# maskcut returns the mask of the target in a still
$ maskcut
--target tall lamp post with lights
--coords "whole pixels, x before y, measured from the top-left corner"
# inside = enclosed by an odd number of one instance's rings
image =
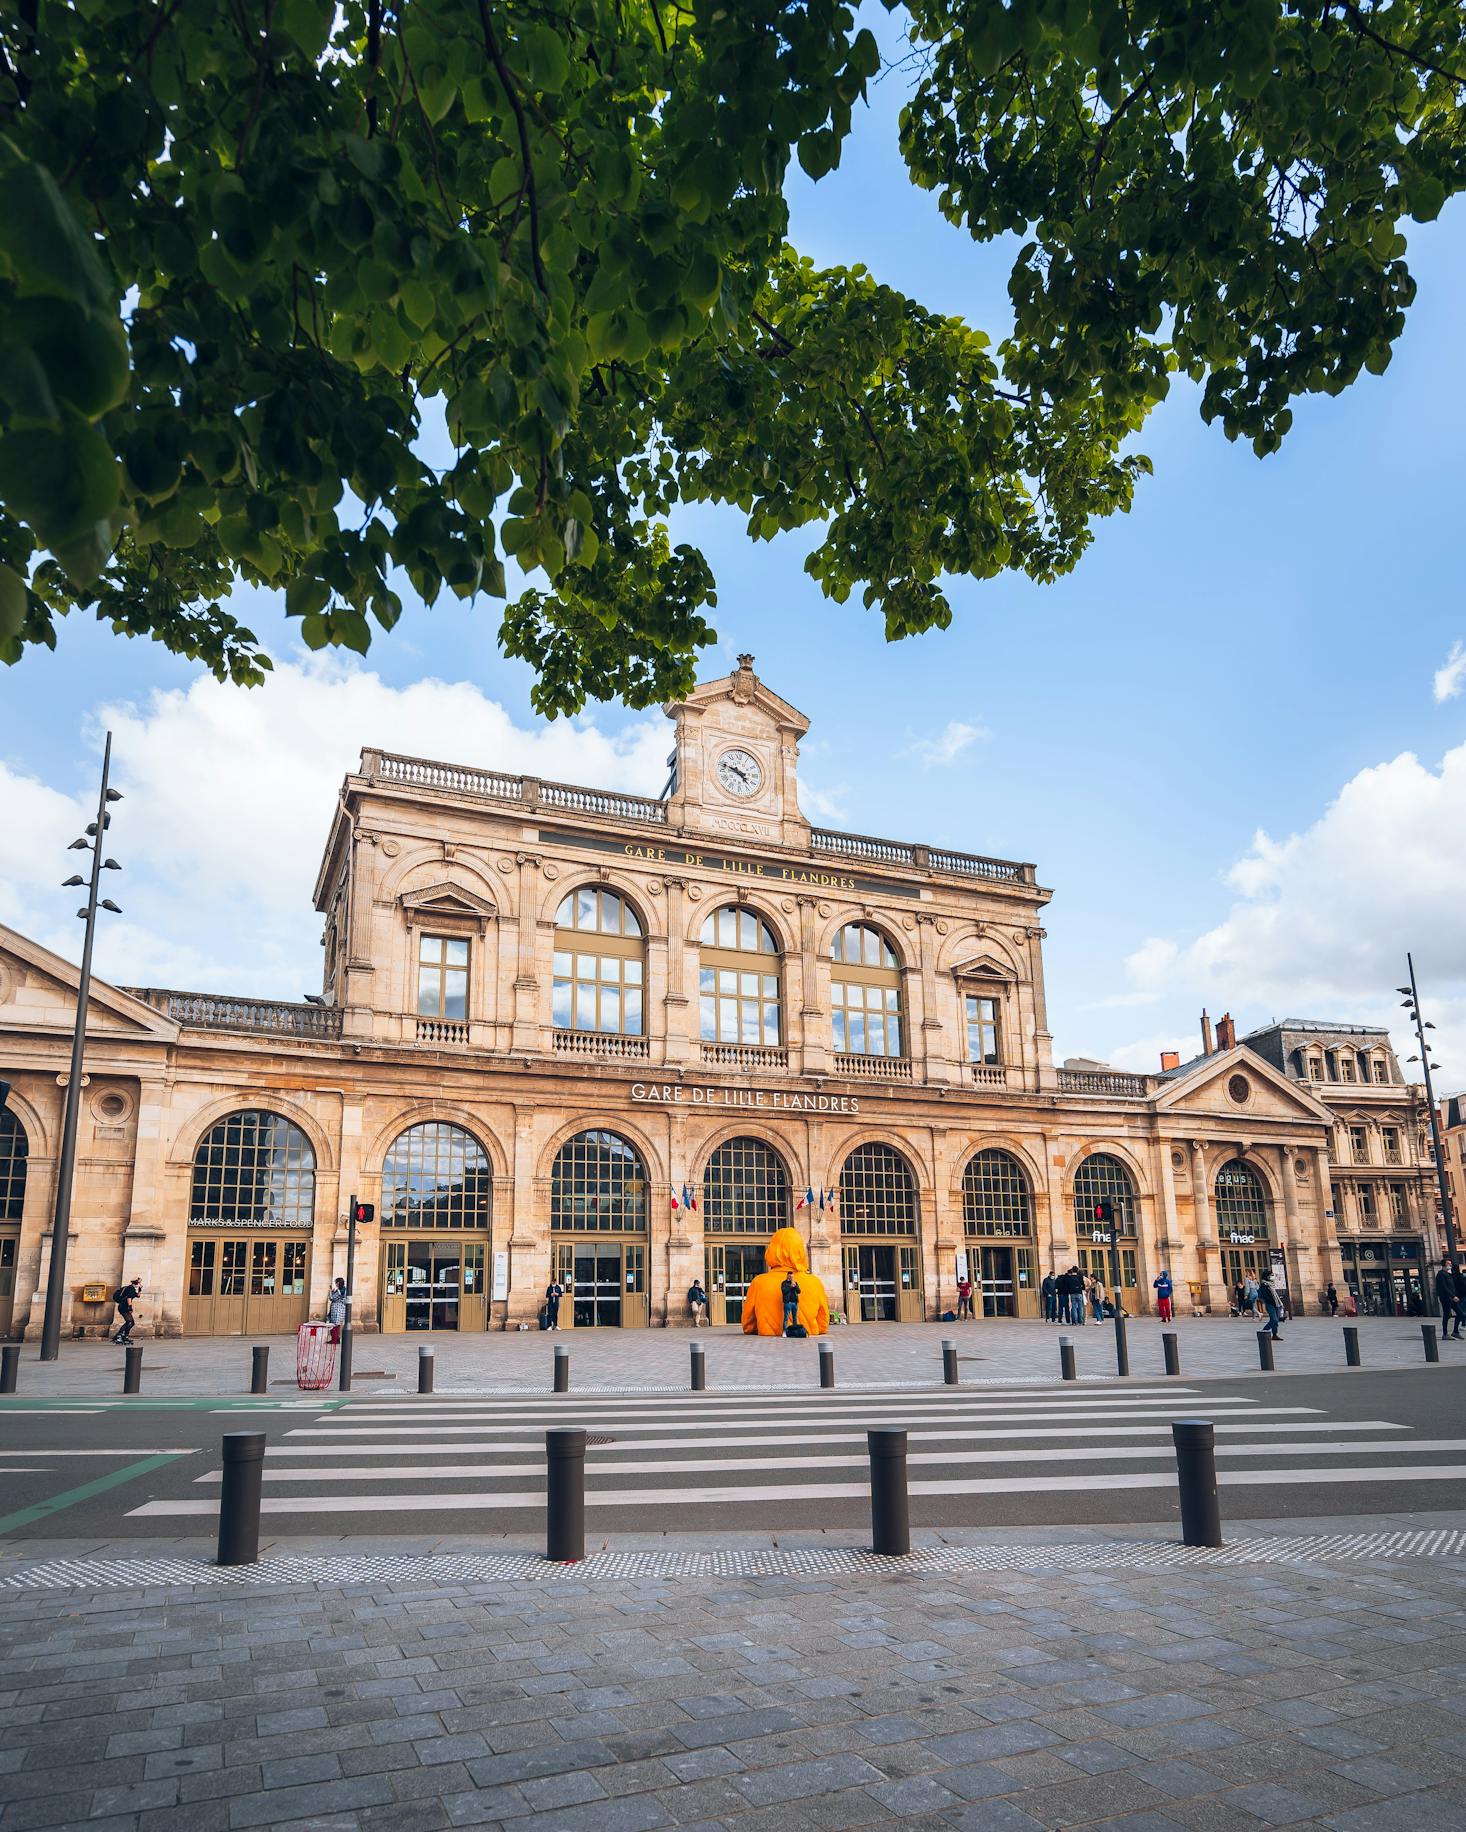
[[[1433,1089],[1432,1069],[1439,1066],[1432,1060],[1424,1031],[1436,1027],[1422,1018],[1411,954],[1406,953],[1410,984],[1396,989],[1403,994],[1402,1007],[1410,1012],[1417,1036],[1420,1055],[1408,1057],[1409,1062],[1420,1061],[1424,1075],[1427,1107],[1445,1240],[1445,1257],[1455,1266],[1459,1265],[1449,1183],[1440,1131],[1438,1111]]]
[[[71,1208],[93,946],[98,908],[120,914],[119,905],[98,895],[102,870],[121,870],[115,859],[104,857],[105,832],[110,823],[108,805],[123,798],[108,784],[112,733],[106,733],[97,818],[87,829],[87,835],[72,842],[70,850],[92,850],[89,880],[77,873],[64,882],[64,889],[88,884],[88,902],[76,912],[85,927],[54,1209],[51,1250],[40,1354],[42,1362],[58,1359]]]

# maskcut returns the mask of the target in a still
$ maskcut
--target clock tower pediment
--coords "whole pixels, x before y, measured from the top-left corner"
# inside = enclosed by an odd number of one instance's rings
[[[745,654],[732,674],[698,686],[687,697],[664,707],[676,727],[672,788],[668,798],[669,824],[729,840],[762,841],[806,848],[809,826],[799,809],[797,787],[798,746],[810,723],[798,710],[767,688],[753,672],[753,657]]]

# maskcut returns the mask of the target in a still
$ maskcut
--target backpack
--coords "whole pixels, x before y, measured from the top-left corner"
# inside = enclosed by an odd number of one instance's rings
[[[131,1286],[121,1287],[114,1291],[112,1300],[115,1307],[121,1308],[131,1301]]]
[[[794,1323],[785,1331],[786,1337],[803,1339],[807,1337],[808,1332],[802,1324]]]

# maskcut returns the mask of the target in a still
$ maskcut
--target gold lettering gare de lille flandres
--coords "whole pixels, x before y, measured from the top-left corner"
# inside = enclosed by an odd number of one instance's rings
[[[621,848],[627,859],[675,865],[712,871],[735,877],[761,879],[771,883],[796,884],[831,890],[856,890],[857,884],[853,877],[840,874],[784,865],[765,864],[726,856],[721,854],[645,845],[628,842]]]

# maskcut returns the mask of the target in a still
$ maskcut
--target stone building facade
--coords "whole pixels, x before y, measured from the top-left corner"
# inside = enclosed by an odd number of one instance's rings
[[[709,1283],[715,1317],[733,1320],[771,1227],[792,1221],[846,1321],[935,1319],[955,1306],[958,1276],[974,1278],[979,1318],[1036,1314],[1042,1273],[1080,1261],[1110,1278],[1111,1254],[1093,1235],[1094,1200],[1108,1195],[1120,1215],[1116,1255],[1130,1308],[1148,1309],[1157,1272],[1172,1271],[1183,1303],[1216,1310],[1245,1269],[1279,1261],[1296,1306],[1344,1275],[1330,1183],[1355,1105],[1380,1122],[1409,1100],[1385,1038],[1368,1034],[1391,1079],[1351,1086],[1347,1106],[1258,1034],[1155,1076],[1053,1066],[1042,970],[1044,889],[1031,865],[812,827],[798,806],[797,758],[808,721],[741,664],[666,710],[676,726],[671,782],[656,800],[366,750],[342,788],[315,889],[325,945],[322,995],[300,1004],[94,984],[68,1267],[68,1323],[96,1327],[122,1275],[143,1277],[145,1320],[161,1333],[258,1333],[320,1314],[331,1278],[344,1271],[350,1196],[375,1211],[358,1229],[356,1304],[360,1323],[396,1331],[531,1325],[552,1277],[568,1288],[562,1323],[630,1327],[681,1322],[693,1278]],[[13,1083],[0,1154],[0,1333],[39,1330],[76,970],[18,934],[0,928],[0,1077]]]

